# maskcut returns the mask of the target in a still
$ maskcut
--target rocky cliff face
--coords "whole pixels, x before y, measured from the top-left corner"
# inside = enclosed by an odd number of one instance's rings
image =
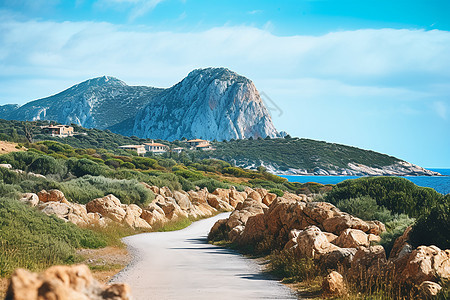
[[[135,136],[171,140],[177,139],[181,137],[225,140],[255,137],[276,137],[278,133],[273,124],[270,116],[260,97],[256,88],[250,80],[227,69],[221,68],[207,68],[209,69],[194,70],[181,82],[167,90],[157,99],[149,103],[144,109],[139,112],[134,120],[133,132]]]
[[[109,129],[118,133],[146,138],[157,138],[169,140],[188,138],[198,138],[223,140],[253,137],[274,137],[278,134],[254,84],[248,79],[224,68],[196,69],[179,83],[167,89],[139,86],[129,86],[115,78],[105,76],[88,80],[72,87],[56,95],[30,102],[20,107],[11,105],[0,106],[0,118],[20,120],[51,120],[66,124],[74,123],[89,128]]]
[[[113,77],[104,76],[85,81],[55,95],[30,102],[14,110],[9,110],[9,113],[5,114],[0,113],[0,117],[8,119],[23,120],[51,120],[66,124],[74,123],[84,127],[104,129],[135,115],[137,111],[159,94],[162,89],[148,87],[136,86],[132,87]]]

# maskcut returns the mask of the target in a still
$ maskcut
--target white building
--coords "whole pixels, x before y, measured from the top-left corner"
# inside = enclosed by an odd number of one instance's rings
[[[119,146],[119,148],[126,150],[131,150],[136,151],[138,155],[144,155],[146,153],[146,149],[145,149],[144,145],[126,145],[122,146]]]
[[[155,154],[161,154],[166,152],[169,150],[169,146],[160,143],[156,143],[152,141],[151,143],[144,143],[145,150],[148,152],[151,152]]]

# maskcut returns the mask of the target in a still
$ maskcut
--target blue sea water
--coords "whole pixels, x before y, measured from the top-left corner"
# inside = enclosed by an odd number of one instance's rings
[[[450,193],[450,169],[429,169],[438,172],[445,176],[401,176],[407,179],[420,186],[433,188],[438,192],[444,194]],[[299,182],[303,183],[310,182],[315,182],[323,184],[336,184],[345,180],[358,178],[361,176],[317,176],[287,175],[280,175],[287,179],[291,182]]]

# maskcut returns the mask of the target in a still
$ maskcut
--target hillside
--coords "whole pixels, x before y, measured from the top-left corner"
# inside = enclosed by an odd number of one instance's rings
[[[287,137],[276,139],[261,139],[233,140],[226,142],[218,142],[214,144],[216,150],[209,153],[202,153],[202,156],[212,157],[225,160],[243,168],[255,169],[259,166],[264,166],[271,172],[276,174],[327,175],[436,175],[437,173],[406,162],[394,157],[372,151],[349,146],[313,140]]]
[[[0,118],[11,120],[48,120],[66,124],[72,123],[88,128],[107,129],[124,135],[155,139],[174,140],[184,138],[198,138],[223,140],[237,138],[275,137],[279,135],[272,122],[271,118],[252,81],[225,68],[207,68],[192,71],[187,77],[177,84],[166,89],[143,86],[130,86],[117,78],[105,76],[87,80],[52,96],[32,101],[20,106],[11,104],[0,106]]]
[[[255,170],[260,166],[264,166],[271,173],[281,175],[299,174],[304,175],[310,174],[317,175],[435,175],[439,174],[390,156],[372,151],[349,146],[306,139],[285,137],[287,138],[234,140],[212,143],[216,150],[207,152],[191,151],[186,151],[183,156],[193,156],[197,158],[214,158],[226,161],[232,165]],[[141,139],[135,136],[129,137],[114,133],[108,130],[90,129],[75,125],[73,125],[76,133],[84,133],[64,138],[53,137],[41,134],[39,126],[49,124],[49,121],[37,121],[26,123],[33,128],[35,141],[51,140],[61,142],[76,148],[102,148],[118,154],[125,152],[117,148],[122,145],[135,144],[140,144],[151,141],[149,139]],[[0,139],[12,142],[26,143],[23,128],[25,122],[21,121],[0,120]],[[172,148],[186,146],[184,142],[177,140],[171,142],[157,139],[156,142],[165,144]],[[175,157],[170,152],[163,157]]]

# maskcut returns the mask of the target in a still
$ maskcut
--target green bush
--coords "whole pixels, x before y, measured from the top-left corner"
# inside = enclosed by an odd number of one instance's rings
[[[445,198],[444,202],[433,207],[428,214],[420,216],[415,224],[411,233],[411,241],[414,246],[425,245],[434,245],[442,249],[450,249],[450,236],[449,232],[450,228],[450,193]]]
[[[63,161],[59,160],[56,159],[50,156],[45,155],[37,158],[30,164],[27,170],[31,172],[32,172],[44,175],[53,174],[59,174],[64,175],[66,171],[65,172],[66,169]]]
[[[274,189],[270,189],[269,192],[269,193],[273,193],[277,195],[278,197],[282,197],[284,194],[284,192],[283,191],[279,189],[273,188]]]
[[[108,167],[100,165],[93,161],[85,158],[79,159],[71,158],[66,161],[67,167],[67,171],[78,177],[81,177],[85,175],[100,176],[109,176],[112,172]]]
[[[90,176],[88,175],[83,177],[60,183],[60,188],[67,198],[74,202],[81,203],[86,203],[96,198],[104,196],[108,194],[114,194],[123,204],[135,204],[144,206],[153,200],[155,196],[152,191],[146,188],[136,180],[125,180],[106,178],[102,176]]]
[[[365,196],[369,196],[376,200],[377,204],[386,208],[394,213],[404,213],[415,218],[426,213],[429,209],[442,201],[443,195],[430,188],[419,187],[407,179],[395,177],[365,177],[351,180],[346,180],[338,184],[326,195],[326,201],[335,204],[340,200],[360,197]]]
[[[214,179],[210,178],[206,179],[204,179],[193,182],[193,184],[201,188],[202,188],[206,187],[211,194],[216,188],[226,188],[224,189],[230,188],[230,185]]]
[[[387,209],[378,205],[375,199],[368,196],[362,196],[362,197],[340,200],[336,203],[336,207],[343,211],[367,221],[372,220],[377,220],[385,223],[393,220],[394,218],[391,212]]]

